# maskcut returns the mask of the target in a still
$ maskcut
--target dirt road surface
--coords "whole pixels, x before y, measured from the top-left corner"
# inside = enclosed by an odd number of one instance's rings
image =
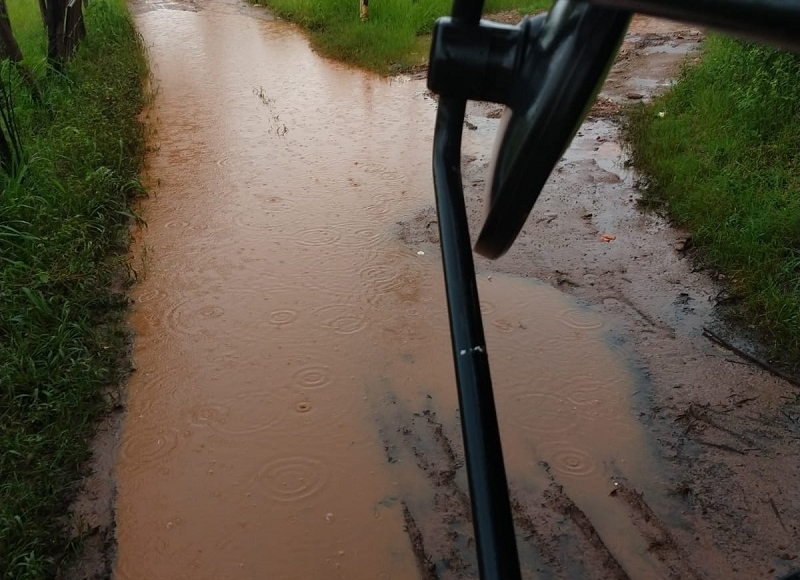
[[[646,101],[673,82],[684,59],[696,58],[702,31],[674,23],[637,16],[594,108],[542,193],[520,237],[506,256],[494,262],[477,257],[478,277],[488,280],[499,273],[542,280],[592,306],[615,324],[608,337],[636,363],[643,377],[636,410],[664,472],[663,487],[644,493],[621,472],[612,493],[647,543],[647,550],[656,561],[656,578],[771,578],[800,566],[800,509],[799,478],[800,401],[797,388],[709,340],[703,329],[718,327],[717,300],[725,290],[709,271],[699,270],[689,251],[689,234],[671,226],[663,216],[640,208],[636,176],[626,165],[617,128],[619,110],[637,101]],[[560,555],[553,577],[586,578],[640,578],[618,567],[586,520],[554,485],[527,503],[538,508],[534,515],[519,516],[518,525],[530,531],[532,542],[546,546],[563,537],[585,543],[571,556]],[[474,104],[468,112],[463,171],[472,232],[477,232],[484,216],[490,154],[482,134],[494,132],[501,110],[494,105]],[[436,252],[435,210],[430,206],[399,227],[403,238]],[[571,576],[566,562],[584,562],[580,575]]]
[[[100,460],[80,511],[100,554],[75,577],[128,579],[245,578],[355,577],[464,579],[478,576],[449,350],[429,163],[434,99],[413,74],[385,81],[313,56],[295,29],[236,2],[144,0],[134,5],[153,57],[158,93],[148,119],[154,130],[147,175],[155,193],[144,209],[149,225],[139,236],[132,262],[144,279],[133,297],[137,371],[127,393],[124,434],[112,423],[98,449]],[[619,144],[616,116],[621,108],[668,86],[684,58],[697,48],[702,32],[681,25],[636,17],[596,106],[554,172],[514,248],[498,262],[476,259],[524,578],[630,580],[771,579],[800,566],[799,399],[797,389],[708,340],[702,329],[718,326],[715,306],[723,287],[690,259],[686,234],[636,204],[640,196]],[[472,103],[465,124],[463,171],[472,232],[481,225],[491,147],[502,110],[492,104]],[[298,62],[281,76],[243,59],[259,63]],[[354,113],[353,93],[365,107]]]

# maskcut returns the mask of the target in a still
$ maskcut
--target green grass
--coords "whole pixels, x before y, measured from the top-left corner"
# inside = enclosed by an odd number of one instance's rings
[[[310,32],[313,45],[325,55],[383,73],[400,71],[427,63],[429,38],[435,19],[451,12],[452,0],[374,0],[369,7],[369,20],[361,22],[359,15],[359,4],[354,0],[252,0],[258,4],[266,5],[273,13],[297,23]],[[487,0],[484,10],[484,14],[516,8],[522,15],[548,8],[551,4],[551,0]]]
[[[631,113],[626,131],[634,165],[653,179],[644,201],[665,205],[671,217],[690,230],[702,261],[725,275],[732,287],[744,321],[763,332],[777,352],[788,353],[796,365],[800,350],[800,57],[714,35],[707,41],[700,64],[686,70],[677,86],[649,106],[637,108]]]
[[[103,391],[121,379],[127,340],[120,323],[127,299],[111,286],[124,280],[124,263],[131,215],[128,202],[141,191],[137,178],[143,154],[143,134],[136,116],[143,105],[142,83],[146,69],[142,45],[122,0],[95,0],[86,11],[88,36],[64,75],[47,74],[43,62],[45,43],[37,2],[10,2],[11,19],[22,49],[41,86],[44,103],[36,104],[21,84],[16,83],[15,102],[25,154],[21,170],[16,177],[1,176],[0,203],[0,578],[19,580],[54,578],[60,565],[76,550],[66,505],[81,482],[81,470],[89,456],[88,441],[105,406]],[[15,78],[6,66],[3,78]]]
[[[39,8],[38,3],[30,0],[16,1],[6,2],[13,31],[25,58],[25,62],[30,66],[37,68],[44,66],[44,60],[47,50],[47,40],[43,30],[42,19]]]

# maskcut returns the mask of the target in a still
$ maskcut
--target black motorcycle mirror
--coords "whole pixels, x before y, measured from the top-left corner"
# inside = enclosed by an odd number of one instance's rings
[[[576,2],[559,2],[553,8],[539,30],[537,36],[527,42],[515,81],[513,94],[508,106],[504,128],[498,136],[499,146],[494,156],[488,214],[475,246],[477,252],[489,258],[497,258],[508,250],[518,235],[551,171],[573,138],[600,88],[621,43],[630,19],[630,13]]]
[[[440,19],[434,31],[428,80],[429,89],[442,94],[508,105],[493,161],[488,214],[475,246],[477,252],[489,258],[498,258],[510,248],[522,227],[551,171],[577,131],[606,75],[629,22],[631,10],[720,28],[756,40],[795,50],[800,49],[799,4],[791,0],[597,0],[591,2],[558,0],[547,15],[525,20],[515,28],[484,22],[475,28],[455,19]]]
[[[460,149],[466,99],[485,100],[505,104],[513,111],[495,171],[500,185],[492,197],[491,225],[482,232],[481,245],[489,255],[500,255],[514,240],[551,169],[577,129],[578,122],[609,67],[629,22],[630,13],[568,0],[558,0],[549,15],[526,19],[517,27],[480,21],[483,0],[455,0],[452,17],[438,20],[434,31],[427,86],[440,95],[434,142],[434,179],[451,333],[480,578],[484,580],[519,580],[520,570],[480,310],[460,172]],[[539,147],[532,162],[528,148]],[[531,184],[537,184],[532,197]]]
[[[433,172],[451,336],[480,579],[485,580],[520,580],[520,571],[479,302],[460,170],[462,129],[467,99],[489,101],[506,105],[510,112],[495,157],[488,215],[477,241],[476,250],[492,259],[500,256],[510,247],[522,227],[552,169],[572,139],[606,75],[634,11],[713,26],[800,51],[800,3],[795,0],[591,0],[556,0],[549,14],[526,19],[516,27],[480,21],[484,0],[454,0],[452,16],[438,20],[432,38],[427,87],[440,95],[434,137]]]

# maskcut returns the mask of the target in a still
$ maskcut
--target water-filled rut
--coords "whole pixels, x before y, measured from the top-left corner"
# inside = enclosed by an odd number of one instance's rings
[[[147,225],[137,233],[134,266],[141,280],[134,291],[135,362],[117,470],[117,578],[128,580],[255,578],[459,578],[476,576],[439,256],[402,243],[396,224],[431,200],[430,151],[435,104],[419,80],[378,77],[319,58],[295,29],[285,23],[250,17],[231,4],[186,5],[163,3],[146,4],[136,18],[149,49],[156,92],[147,120],[153,134],[146,172],[151,194],[142,209]],[[522,557],[527,576],[556,577],[591,568],[589,560],[569,560],[587,550],[623,563],[591,571],[590,578],[656,577],[644,555],[647,547],[614,502],[612,477],[651,469],[630,407],[637,379],[609,339],[605,319],[536,281],[497,276],[479,281]]]

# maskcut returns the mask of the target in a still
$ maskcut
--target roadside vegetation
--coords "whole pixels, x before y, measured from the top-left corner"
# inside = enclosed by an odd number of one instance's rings
[[[84,9],[86,37],[61,55],[50,50],[37,2],[9,2],[9,19],[22,52],[24,69],[5,60],[0,68],[2,128],[6,140],[13,131],[16,154],[0,171],[0,468],[0,579],[40,580],[60,577],[61,568],[80,545],[81,524],[70,520],[67,503],[80,486],[81,470],[90,454],[88,446],[98,418],[106,408],[104,389],[119,382],[125,368],[126,338],[120,323],[125,309],[126,257],[131,199],[142,191],[137,178],[143,154],[143,134],[136,116],[143,105],[142,83],[147,70],[143,48],[123,0],[94,0]]]
[[[757,330],[772,345],[773,354],[797,366],[800,350],[800,56],[716,35],[707,40],[700,63],[686,68],[675,87],[648,106],[637,107],[630,113],[626,133],[634,165],[649,177],[644,202],[665,210],[672,219],[689,230],[701,263],[721,274],[730,285],[732,304],[742,323]]]
[[[448,15],[452,7],[452,0],[376,0],[369,5],[369,18],[362,23],[359,16],[359,3],[354,0],[251,0],[256,4],[267,6],[274,14],[297,23],[309,32],[312,43],[322,54],[385,74],[407,70],[427,63],[431,34],[434,22],[438,17]],[[486,0],[483,14],[511,10],[515,10],[523,15],[549,8],[552,0]]]

